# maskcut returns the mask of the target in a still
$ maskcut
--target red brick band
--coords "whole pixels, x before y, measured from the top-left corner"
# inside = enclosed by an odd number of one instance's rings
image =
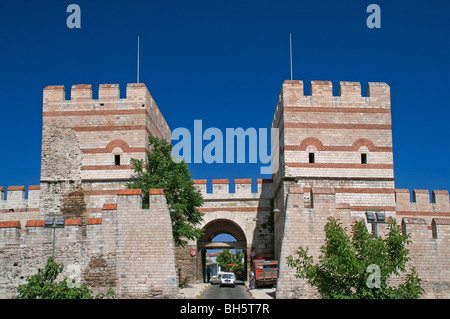
[[[87,165],[81,167],[81,170],[123,170],[132,169],[133,167],[133,165]]]
[[[252,179],[235,179],[235,184],[250,184],[252,183]]]
[[[212,184],[228,184],[229,182],[229,180],[227,179],[213,179],[212,182]]]
[[[418,216],[423,217],[430,216],[428,217],[437,216],[446,217],[450,217],[450,212],[444,212],[426,211],[396,211],[397,215],[406,216]]]
[[[395,194],[395,189],[379,188],[335,188],[335,192],[338,193],[352,193],[379,194]]]
[[[159,188],[157,189],[150,189],[149,192],[150,195],[164,195],[164,190],[163,188]]]
[[[271,211],[271,207],[215,207],[213,208],[198,208],[199,213],[200,212],[214,212],[218,211],[237,212],[250,212],[267,211]]]
[[[25,186],[9,186],[7,189],[7,191],[25,191]]]
[[[288,122],[284,124],[284,128],[307,128],[330,129],[354,129],[375,130],[391,130],[391,124],[359,124],[337,123],[298,123]]]
[[[28,220],[26,223],[25,227],[44,227],[45,223],[45,220]]]
[[[351,206],[351,210],[354,211],[364,211],[379,210],[390,211],[394,211],[397,209],[393,206]]]
[[[124,126],[94,126],[78,127],[74,127],[73,129],[78,132],[84,132],[103,131],[117,131],[138,130],[146,130],[146,126],[144,125],[126,125]]]
[[[102,218],[89,218],[87,221],[87,225],[97,225],[102,224]]]
[[[283,110],[287,112],[309,112],[307,113],[315,112],[319,112],[342,113],[372,113],[370,114],[379,113],[385,113],[390,114],[390,109],[382,108],[366,108],[338,107],[302,107],[288,106],[284,106]]]
[[[104,195],[117,195],[118,191],[119,190],[83,190],[83,194],[87,196]]]
[[[112,110],[98,110],[94,111],[90,110],[78,111],[51,111],[43,112],[43,117],[68,116],[95,116],[118,115],[122,115],[141,114],[145,114],[147,113],[145,109],[116,109]]]
[[[105,148],[91,148],[81,149],[84,154],[88,154],[107,153],[112,153],[113,149],[117,147],[121,148],[124,153],[139,152],[145,152],[147,148],[143,147],[129,147],[128,143],[122,140],[118,139],[116,139],[107,144]]]
[[[66,219],[65,222],[65,226],[81,226],[82,222],[81,224],[81,219]]]
[[[0,228],[14,228],[21,229],[21,225],[20,221],[2,221],[4,222],[0,222]]]
[[[285,166],[291,167],[304,168],[339,168],[360,169],[393,169],[393,164],[370,164],[348,163],[307,163],[287,162],[289,163],[285,163]]]
[[[116,210],[117,208],[117,204],[104,204],[102,208],[102,210]]]
[[[120,189],[117,194],[120,195],[142,195],[142,190],[140,189]]]

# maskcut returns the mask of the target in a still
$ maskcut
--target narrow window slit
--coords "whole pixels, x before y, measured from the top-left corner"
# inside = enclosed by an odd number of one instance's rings
[[[120,166],[120,155],[114,155],[115,164],[116,166]]]
[[[367,155],[366,153],[362,153],[361,156],[361,164],[367,164]]]

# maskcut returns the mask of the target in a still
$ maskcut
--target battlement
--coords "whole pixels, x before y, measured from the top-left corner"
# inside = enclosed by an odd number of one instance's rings
[[[254,199],[263,198],[271,198],[273,195],[273,183],[272,179],[256,179],[256,192],[252,192],[252,187],[253,179],[234,179],[234,192],[232,192],[232,186],[230,183],[229,179],[211,179],[211,188],[212,192],[208,192],[208,180],[193,180],[195,186],[201,193],[204,199],[208,200],[221,199],[229,199],[231,200],[239,198],[250,198]]]
[[[89,236],[99,236],[93,230],[92,226],[98,225],[102,225],[105,218],[107,226],[116,219],[115,215],[117,214],[119,209],[126,210],[135,210],[145,212],[150,210],[142,210],[142,191],[139,189],[120,189],[117,193],[116,199],[117,203],[103,204],[101,217],[85,218],[69,218],[65,219],[64,228],[63,232],[66,239],[63,243],[72,242],[79,242],[85,240],[90,240]],[[45,219],[29,219],[23,218],[19,220],[0,220],[0,244],[25,244],[48,243],[52,241],[52,236],[51,229],[45,228]],[[163,189],[150,189],[151,201],[153,203],[157,202],[166,205]],[[8,192],[16,192],[20,194],[13,193],[14,196],[22,196],[25,191],[24,186],[8,187]],[[84,227],[87,227],[87,236],[82,236]],[[36,186],[30,186],[29,191],[36,191]],[[154,208],[151,204],[150,211]]]
[[[93,101],[93,93],[91,84],[78,84],[76,85],[72,85],[70,93],[70,99],[66,99],[66,93],[65,86],[61,85],[51,85],[44,88],[43,95],[44,104],[52,102],[78,101]],[[119,84],[100,84],[98,91],[98,101],[121,100],[120,93],[120,88]],[[126,89],[126,100],[139,100],[145,102],[145,98],[150,95],[145,84],[141,83],[128,83]]]
[[[405,212],[432,213],[446,213],[450,216],[449,192],[445,190],[432,190],[431,202],[430,199],[430,194],[428,190],[414,189],[412,195],[412,201],[411,198],[410,191],[407,189],[395,189],[396,209],[400,215]]]
[[[92,84],[81,84],[73,85],[70,90],[70,99],[67,99],[65,86],[50,85],[44,88],[43,93],[43,115],[44,119],[49,118],[53,119],[63,116],[103,116],[112,115],[116,116],[123,115],[133,115],[146,114],[151,121],[147,125],[156,127],[155,130],[159,130],[165,138],[170,137],[170,129],[165,119],[144,83],[128,83],[126,89],[126,98],[121,98],[119,84],[100,84],[98,90],[98,99],[93,98]]]
[[[35,212],[39,207],[40,185],[32,185],[28,187],[28,193],[26,198],[26,191],[25,186],[9,186],[6,191],[6,198],[4,187],[0,187],[0,213],[10,212],[21,212],[26,211],[29,209],[33,209]]]
[[[390,108],[390,88],[388,84],[383,82],[369,82],[367,88],[367,97],[362,96],[361,86],[360,82],[351,82],[343,81],[339,82],[339,95],[333,96],[333,85],[331,81],[312,81],[310,84],[310,96],[305,95],[303,81],[297,80],[291,81],[287,80],[283,83],[281,95],[284,106],[306,106],[325,107],[329,106],[340,107],[354,107],[377,108]]]

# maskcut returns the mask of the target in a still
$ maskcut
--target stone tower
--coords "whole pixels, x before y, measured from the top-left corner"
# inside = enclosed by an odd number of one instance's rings
[[[103,204],[111,202],[119,189],[123,189],[125,183],[129,181],[133,171],[130,162],[131,158],[143,159],[148,148],[148,136],[151,135],[170,140],[171,131],[155,102],[144,84],[128,84],[126,88],[126,97],[121,99],[119,85],[115,84],[100,84],[97,99],[93,99],[91,85],[82,84],[71,86],[70,99],[66,99],[65,86],[49,86],[44,89],[43,98],[43,118],[40,197],[40,218],[51,216],[62,216],[71,217],[88,216],[93,217],[101,212]]]
[[[323,227],[328,216],[337,215],[348,225],[357,218],[364,218],[367,210],[384,213],[386,217],[395,216],[395,189],[394,182],[390,102],[390,87],[385,83],[368,83],[368,97],[362,97],[360,83],[352,82],[340,82],[339,96],[333,96],[332,82],[326,81],[312,81],[311,86],[311,96],[304,96],[303,81],[284,81],[272,125],[280,130],[280,168],[274,176],[274,207],[279,209],[281,213],[275,217],[275,254],[280,258],[280,276],[277,297],[309,296],[308,288],[293,291],[292,270],[285,266],[285,259],[301,245],[310,247],[312,254],[317,258],[323,238]]]

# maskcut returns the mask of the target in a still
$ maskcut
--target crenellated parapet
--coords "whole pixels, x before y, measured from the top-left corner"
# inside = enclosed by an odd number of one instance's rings
[[[18,214],[31,213],[37,213],[39,209],[39,203],[40,185],[30,185],[27,192],[25,186],[9,186],[6,190],[6,194],[4,187],[0,187],[0,220],[10,219],[7,217],[10,216],[13,218],[17,218]]]
[[[333,85],[331,81],[312,81],[310,84],[310,96],[304,94],[304,85],[303,81],[297,80],[291,81],[287,80],[283,83],[281,95],[282,101],[284,106],[304,106],[306,105],[320,107],[349,107],[358,108],[362,107],[369,108],[375,107],[390,109],[390,88],[388,84],[383,82],[368,82],[367,89],[367,96],[362,96],[361,86],[360,82],[339,81],[339,93],[336,97],[333,93]]]
[[[332,81],[311,81],[310,95],[306,95],[303,81],[295,80],[283,83],[272,123],[272,128],[279,128],[279,136],[280,168],[273,178],[277,186],[282,177],[298,178],[333,179],[369,179],[374,182],[369,187],[380,187],[380,182],[389,180],[393,183],[388,187],[393,188],[394,175],[393,168],[390,89],[389,85],[383,82],[368,82],[367,96],[362,96],[361,82],[351,82],[343,81],[339,82],[339,91],[336,95]],[[324,182],[323,187],[329,187]]]
[[[210,182],[212,192],[208,192],[208,180],[202,179],[198,179],[193,181],[194,185],[201,193],[205,200],[215,200],[226,199],[233,200],[241,198],[254,199],[258,199],[262,198],[269,199],[273,198],[273,183],[272,179],[256,179],[256,187],[253,188],[253,179],[236,179],[232,182],[234,185],[234,192],[231,191],[232,187],[229,179],[212,179]]]
[[[425,214],[432,215],[435,213],[438,215],[447,213],[450,218],[450,211],[449,192],[446,190],[433,190],[430,197],[429,190],[418,189],[414,189],[412,193],[412,199],[409,189],[395,189],[396,207],[398,214],[415,213],[416,215]]]
[[[98,99],[93,99],[92,84],[78,84],[71,87],[69,100],[67,97],[65,86],[57,86],[53,85],[45,87],[43,93],[43,114],[44,120],[56,119],[62,116],[70,116],[74,117],[87,116],[98,116],[96,126],[102,125],[100,121],[102,116],[115,115],[113,116],[143,114],[148,117],[146,122],[145,116],[142,125],[148,129],[152,134],[170,140],[171,131],[165,119],[145,84],[139,83],[131,83],[127,84],[125,97],[121,98],[120,88],[118,84],[100,84],[98,90]]]

